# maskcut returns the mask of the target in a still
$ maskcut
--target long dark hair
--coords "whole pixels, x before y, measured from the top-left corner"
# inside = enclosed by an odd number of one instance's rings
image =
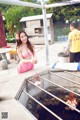
[[[20,39],[16,39],[17,44],[17,48],[20,47],[20,44],[21,46],[22,42],[20,38],[20,34],[23,33],[27,36],[27,40],[26,44],[28,48],[32,53],[34,56],[34,51],[33,46],[29,40],[29,37],[25,31],[19,31],[15,34],[18,34],[19,38]]]

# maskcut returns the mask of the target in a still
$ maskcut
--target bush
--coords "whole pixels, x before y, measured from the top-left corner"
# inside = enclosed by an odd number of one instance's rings
[[[10,38],[12,39],[7,39],[7,43],[16,43],[16,39],[14,38]]]
[[[8,37],[7,35],[6,41],[7,39],[7,43],[16,43],[16,39],[14,38],[10,35]]]
[[[68,35],[70,31],[69,27],[61,27],[57,25],[54,25],[54,33],[55,41],[57,41],[57,37],[60,36],[68,36]]]

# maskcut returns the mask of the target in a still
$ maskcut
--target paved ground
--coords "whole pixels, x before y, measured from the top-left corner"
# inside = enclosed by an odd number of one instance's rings
[[[27,72],[22,74],[18,74],[17,71],[17,64],[15,60],[11,60],[11,64],[8,65],[9,68],[6,70],[2,70],[0,65],[0,118],[3,111],[4,112],[8,112],[9,116],[9,120],[33,120],[33,119],[35,120],[35,118],[32,117],[34,116],[30,116],[32,115],[28,113],[30,112],[26,112],[24,108],[14,99],[21,86],[26,78],[30,77],[36,74],[37,73],[44,71],[46,68],[47,70],[46,61],[46,55],[45,46],[43,45],[35,45],[36,49],[37,58],[38,60],[38,64],[36,65],[35,66],[34,70],[32,71]],[[59,60],[57,54],[63,50],[65,46],[66,43],[56,43],[58,42],[55,43],[51,45],[49,45],[49,63],[53,63]],[[2,120],[1,117],[0,120]],[[15,45],[14,46],[15,48]]]
[[[65,42],[60,42],[62,43],[57,42],[51,45],[49,45],[48,50],[49,54],[48,58],[49,60],[49,64],[54,62],[59,61],[58,53],[64,50],[64,48],[66,44]],[[38,65],[44,65],[45,67],[46,63],[46,46],[44,45],[35,45],[35,48],[37,56],[38,61]],[[17,66],[17,62],[13,59],[10,60],[11,64],[8,65],[9,69],[8,71],[11,70]],[[5,72],[5,71],[1,69],[1,65],[0,64],[0,69],[1,73]],[[15,44],[11,44],[11,45],[14,49],[16,46]]]

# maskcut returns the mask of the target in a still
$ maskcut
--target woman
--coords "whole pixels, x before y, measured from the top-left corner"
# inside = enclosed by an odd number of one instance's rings
[[[19,57],[20,61],[18,65],[18,68],[17,69],[19,74],[33,69],[34,68],[34,64],[38,63],[37,62],[37,59],[35,53],[34,47],[29,40],[29,38],[27,34],[25,33],[27,32],[21,31],[20,31],[16,34],[18,35],[17,44],[17,53]]]

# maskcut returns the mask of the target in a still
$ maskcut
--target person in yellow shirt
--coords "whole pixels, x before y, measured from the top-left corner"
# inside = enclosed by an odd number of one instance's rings
[[[73,21],[70,25],[70,31],[72,32],[69,33],[67,45],[66,49],[64,53],[67,53],[69,50],[70,58],[70,62],[80,62],[80,31],[78,30],[79,24],[79,23],[74,21],[74,23]]]

